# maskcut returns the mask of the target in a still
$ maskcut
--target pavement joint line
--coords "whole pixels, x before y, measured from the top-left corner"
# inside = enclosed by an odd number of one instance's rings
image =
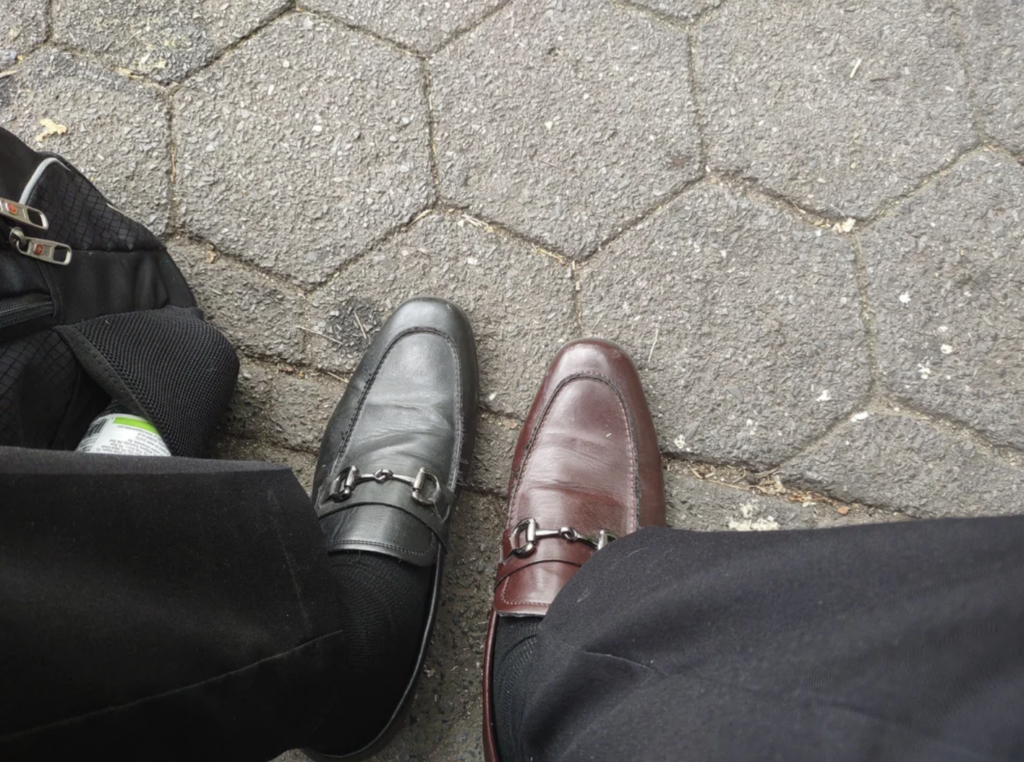
[[[934,181],[948,173],[960,163],[967,160],[975,154],[987,150],[991,150],[992,146],[979,141],[977,140],[946,163],[919,179],[916,184],[905,192],[884,200],[875,214],[866,218],[856,218],[859,230],[868,229],[888,218],[904,204],[926,188]]]
[[[247,42],[281,19],[295,12],[296,6],[294,0],[290,0],[287,4],[233,42],[230,43],[220,50],[208,61],[185,74],[181,79],[169,81],[165,86],[174,85],[181,85],[214,66]],[[147,75],[139,75],[147,80],[152,82]]]
[[[430,203],[403,220],[389,228],[382,234],[365,246],[364,249],[332,271],[326,274],[318,283],[314,284],[306,293],[312,295],[321,291],[359,262],[403,233],[409,230],[422,220],[436,213],[436,203]]]
[[[542,241],[528,236],[501,222],[485,217],[467,208],[443,203],[436,208],[437,213],[456,218],[464,219],[470,224],[491,234],[500,236],[517,243],[524,244],[529,247],[532,253],[552,259],[564,266],[569,266],[574,258],[562,253]]]
[[[669,191],[654,204],[620,225],[615,231],[577,258],[581,262],[587,261],[612,245],[622,237],[638,227],[661,210],[675,201],[702,182],[708,177],[703,167],[701,173],[697,176],[684,182],[679,186]]]
[[[427,111],[427,123],[429,147],[429,157],[430,169],[433,185],[433,193],[435,206],[439,203],[442,195],[441,191],[439,154],[437,140],[437,126],[434,112],[432,82],[432,73],[430,61],[426,58],[421,58],[421,66],[424,95]]]
[[[365,36],[402,54],[422,60],[426,58],[425,54],[363,26],[346,21],[328,11],[305,9],[298,7],[297,13],[310,16],[340,27],[350,32]]]
[[[447,48],[457,41],[473,32],[473,31],[493,17],[499,14],[517,0],[507,0],[489,11],[477,21],[453,32],[449,35],[447,39],[426,53],[427,58],[431,58]]]
[[[867,511],[874,510],[910,517],[901,510],[889,506],[873,505],[856,501],[842,500],[825,492],[785,482],[778,476],[779,467],[759,472],[729,463],[718,463],[687,458],[674,453],[662,452],[663,466],[669,467],[673,464],[685,469],[684,477],[762,497],[779,499],[787,502],[803,504],[813,503],[831,506],[837,509],[845,508],[849,511],[860,509]]]
[[[860,317],[865,330],[868,355],[869,372],[871,380],[868,393],[870,399],[881,386],[881,377],[880,368],[877,358],[877,343],[875,322],[874,318],[875,314],[871,306],[868,288],[868,270],[861,244],[860,236],[854,232],[852,236],[853,242],[855,270],[857,281],[860,312]]]
[[[677,31],[690,32],[694,20],[700,14],[684,17],[679,17],[648,7],[636,4],[627,0],[609,0],[610,4],[627,11],[645,16],[656,22],[669,27]]]
[[[958,5],[952,4],[948,9],[951,15],[952,21],[950,25],[961,70],[963,74],[967,100],[971,113],[973,131],[981,142],[991,142],[991,138],[987,135],[984,126],[984,121],[981,117],[981,111],[978,106],[975,90],[975,85],[965,52],[966,42],[963,25],[963,19]]]
[[[739,172],[716,172],[712,170],[708,175],[708,181],[721,185],[746,198],[755,204],[767,206],[796,217],[809,226],[832,231],[837,223],[841,223],[851,218],[849,215],[831,218],[802,207],[787,196],[761,185],[758,181],[743,177]],[[857,219],[859,225],[862,221]]]
[[[54,4],[55,0],[48,0],[47,3],[45,16],[46,26],[44,38],[37,48],[50,43],[52,39],[55,26],[54,21],[55,17],[54,12]]]
[[[165,114],[168,128],[167,145],[169,163],[168,182],[168,216],[166,237],[171,237],[176,233],[181,223],[179,201],[177,194],[177,159],[178,147],[174,137],[174,123],[173,92],[168,89],[162,94],[165,106]]]
[[[709,171],[710,163],[710,155],[709,142],[707,136],[707,128],[708,122],[702,104],[702,100],[699,95],[699,84],[697,80],[697,38],[693,31],[687,33],[689,72],[689,82],[696,126],[699,142],[699,148],[702,173],[706,175]]]
[[[573,291],[574,313],[576,320],[578,333],[581,337],[586,335],[583,316],[584,312],[582,286],[582,270],[585,265],[585,262],[578,262],[574,260],[571,264],[571,269],[573,284]]]
[[[899,416],[924,422],[937,429],[969,443],[980,450],[985,456],[1007,467],[1017,471],[1024,471],[1024,451],[1010,445],[999,444],[991,440],[982,432],[948,414],[921,409],[916,404],[885,389],[877,395],[878,404],[888,406],[878,413],[895,417]]]
[[[210,240],[190,230],[184,226],[169,233],[161,239],[167,244],[176,243],[180,245],[200,246],[209,252],[214,252],[217,259],[223,258],[239,268],[249,271],[267,279],[273,283],[279,288],[291,291],[302,298],[307,299],[323,287],[327,283],[312,285],[298,283],[272,270],[243,259],[216,247]]]

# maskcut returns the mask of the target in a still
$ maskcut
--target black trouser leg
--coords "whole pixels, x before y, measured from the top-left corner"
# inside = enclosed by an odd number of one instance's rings
[[[540,627],[528,668],[515,688],[522,710],[515,734],[522,738],[521,761],[714,760],[895,760],[1024,760],[1024,517],[907,523],[804,532],[702,533],[648,529],[616,542],[590,560],[561,593]]]
[[[263,760],[304,742],[337,700],[346,656],[337,591],[323,548],[323,538],[307,496],[289,470],[262,464],[163,458],[138,459],[0,448],[0,758],[6,761],[64,759],[87,749],[108,760]]]

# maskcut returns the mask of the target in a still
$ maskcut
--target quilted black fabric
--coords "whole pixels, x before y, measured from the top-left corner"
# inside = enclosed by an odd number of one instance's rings
[[[0,445],[45,448],[49,447],[71,401],[80,370],[73,353],[57,333],[48,330],[12,341],[0,348]]]
[[[27,230],[28,234],[61,242],[73,248],[72,260],[64,267],[20,255],[7,240],[15,221],[0,217],[0,445],[74,450],[92,419],[112,399],[154,422],[174,455],[202,456],[212,436],[217,419],[226,408],[237,376],[238,360],[228,342],[202,318],[187,284],[160,241],[143,226],[111,207],[104,196],[84,175],[62,159],[35,152],[0,127],[0,189],[4,198],[19,200],[32,176],[38,177],[27,203],[45,213],[50,222],[49,230]]]

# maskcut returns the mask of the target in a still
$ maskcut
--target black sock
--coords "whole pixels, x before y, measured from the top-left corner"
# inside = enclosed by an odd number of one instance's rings
[[[503,762],[514,762],[520,758],[518,746],[519,737],[518,732],[528,699],[524,678],[529,669],[536,646],[536,639],[543,617],[537,616],[522,617],[502,617],[498,620],[493,661],[493,686],[494,720],[496,726],[499,756]]]
[[[343,694],[307,745],[319,752],[340,754],[357,751],[373,741],[391,718],[412,676],[422,641],[434,568],[418,567],[388,556],[344,550],[330,556],[332,572],[341,592],[339,596],[346,639],[346,659],[338,678],[339,689]]]

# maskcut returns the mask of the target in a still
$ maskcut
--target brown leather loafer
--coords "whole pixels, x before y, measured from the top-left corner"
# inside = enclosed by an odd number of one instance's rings
[[[498,617],[544,615],[563,586],[592,555],[616,538],[648,525],[665,525],[663,476],[656,432],[635,367],[625,351],[608,341],[590,339],[571,342],[560,350],[549,369],[519,437],[510,480],[508,522],[504,533],[485,651],[484,676],[484,748],[487,762],[499,762],[492,704],[493,648]]]

